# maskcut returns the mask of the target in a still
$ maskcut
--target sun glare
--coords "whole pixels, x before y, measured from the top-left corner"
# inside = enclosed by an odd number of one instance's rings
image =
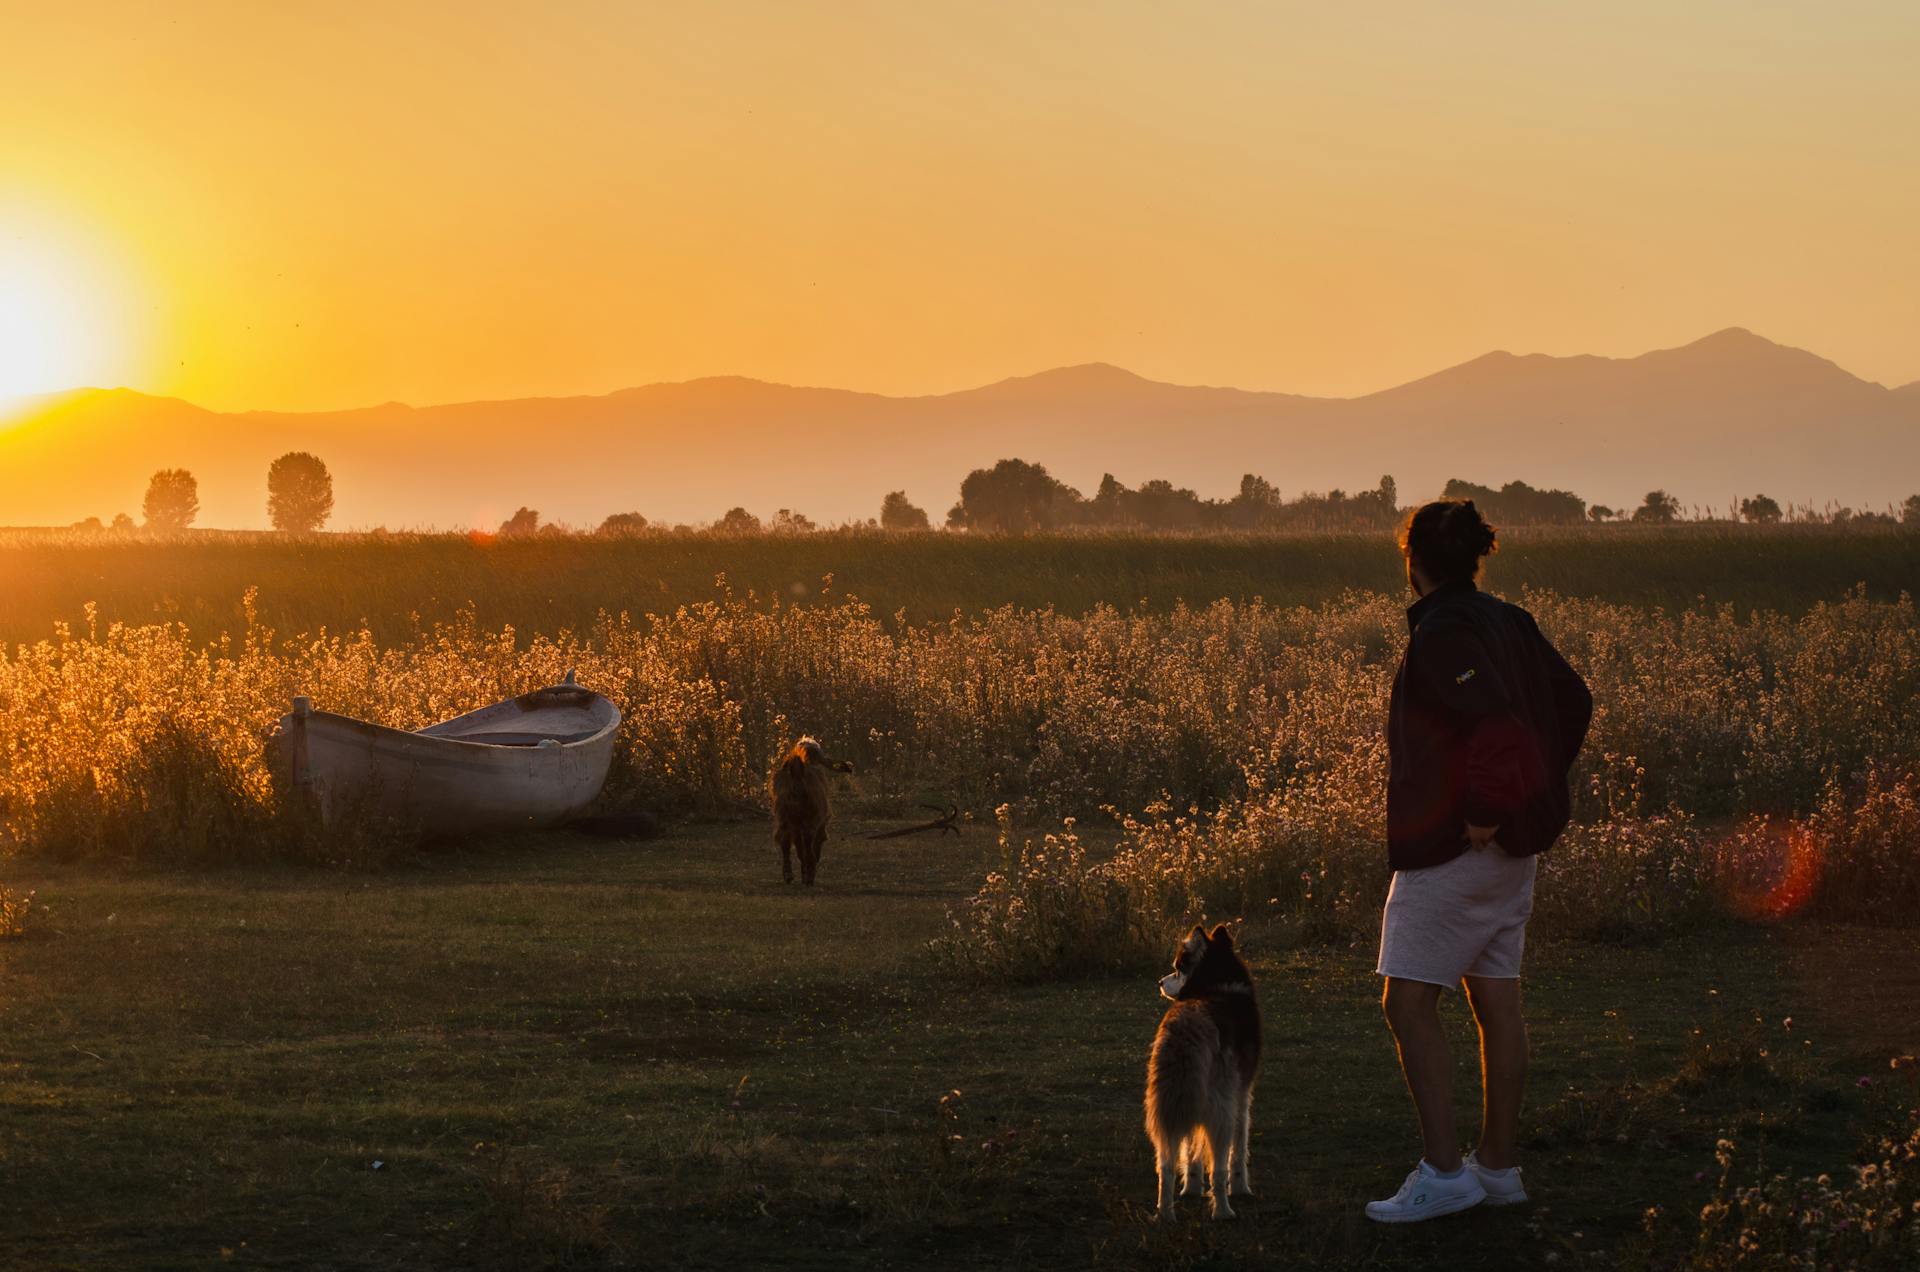
[[[108,361],[113,334],[99,290],[87,276],[88,272],[47,244],[0,232],[0,408],[18,398],[81,386],[97,379]]]

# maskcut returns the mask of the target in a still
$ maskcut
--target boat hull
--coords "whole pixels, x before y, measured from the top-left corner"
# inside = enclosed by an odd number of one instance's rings
[[[398,821],[427,836],[553,827],[581,814],[602,791],[611,763],[621,713],[607,699],[568,683],[535,692],[412,733],[310,708],[302,699],[280,723],[278,735],[295,788],[305,793],[325,822],[362,814]]]

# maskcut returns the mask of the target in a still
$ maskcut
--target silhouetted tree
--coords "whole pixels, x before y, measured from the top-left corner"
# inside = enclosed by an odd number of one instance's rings
[[[1920,494],[1911,495],[1904,501],[1901,518],[1902,524],[1911,527],[1920,527]]]
[[[112,531],[120,533],[128,533],[137,528],[134,519],[128,514],[123,512],[115,515],[112,520],[109,527]]]
[[[1523,481],[1512,480],[1498,490],[1456,478],[1449,481],[1443,491],[1443,497],[1450,499],[1471,499],[1487,518],[1496,524],[1578,524],[1586,517],[1586,502],[1570,492],[1536,488]]]
[[[324,462],[308,452],[290,452],[276,459],[270,466],[267,479],[269,517],[275,528],[284,532],[306,533],[318,530],[330,516],[334,502],[331,476]]]
[[[769,528],[776,533],[810,533],[816,529],[815,524],[805,514],[784,508],[777,510]]]
[[[1242,476],[1236,497],[1239,501],[1266,508],[1278,506],[1283,500],[1276,486],[1263,476],[1247,473]]]
[[[78,532],[91,534],[103,532],[105,527],[101,520],[98,516],[90,516],[73,524],[71,529]]]
[[[1237,494],[1227,501],[1221,510],[1222,522],[1230,528],[1249,530],[1272,525],[1278,520],[1283,501],[1276,487],[1265,478],[1248,472],[1242,476]]]
[[[1110,474],[1104,476],[1094,498],[1073,506],[1077,520],[1097,526],[1165,531],[1217,529],[1258,530],[1285,529],[1378,529],[1391,526],[1397,517],[1397,490],[1391,477],[1384,477],[1379,488],[1354,496],[1339,489],[1321,494],[1304,494],[1294,501],[1283,500],[1272,483],[1255,474],[1244,474],[1237,495],[1225,500],[1206,499],[1165,479],[1152,479],[1131,490]]]
[[[911,503],[904,491],[895,491],[885,495],[880,514],[880,527],[890,531],[907,531],[926,530],[930,528],[930,520],[925,510]]]
[[[1016,459],[1002,459],[991,469],[974,469],[962,483],[960,501],[949,516],[949,524],[976,530],[1020,532],[1072,524],[1083,501],[1079,493],[1051,476],[1043,466]]]
[[[184,530],[192,525],[199,511],[197,481],[189,471],[182,469],[169,469],[156,472],[151,479],[143,502],[143,514],[148,528],[165,531]]]
[[[498,534],[502,537],[528,537],[538,534],[541,530],[540,513],[523,505],[499,527]]]
[[[1782,508],[1776,500],[1764,494],[1758,494],[1751,498],[1742,498],[1739,505],[1739,512],[1742,519],[1750,523],[1763,524],[1779,523],[1783,515]]]
[[[762,527],[759,519],[742,507],[736,506],[728,511],[715,525],[715,529],[728,533],[743,534],[758,533]]]
[[[1595,504],[1588,509],[1588,516],[1590,520],[1597,523],[1612,519],[1619,515],[1614,509],[1605,505]]]
[[[603,536],[616,537],[637,535],[646,530],[649,524],[647,518],[636,512],[624,512],[610,515],[604,519],[597,532]]]
[[[1131,510],[1129,506],[1130,490],[1111,473],[1104,473],[1092,500],[1086,502],[1085,515],[1096,525],[1110,527],[1126,524]]]
[[[1166,479],[1154,479],[1143,483],[1135,495],[1139,519],[1154,529],[1187,530],[1200,528],[1208,516],[1209,510],[1194,490],[1175,486]]]
[[[1633,511],[1632,520],[1636,522],[1665,524],[1674,522],[1679,518],[1680,506],[1677,498],[1665,491],[1656,489],[1647,493],[1641,506]]]

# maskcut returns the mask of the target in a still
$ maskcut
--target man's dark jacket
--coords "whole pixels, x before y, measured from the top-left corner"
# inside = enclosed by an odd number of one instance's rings
[[[1565,827],[1570,817],[1568,774],[1590,724],[1592,701],[1586,684],[1543,636],[1529,612],[1479,591],[1470,581],[1439,586],[1407,611],[1411,637],[1393,685],[1389,719],[1388,839],[1390,865],[1397,870],[1435,866],[1454,859],[1467,849],[1466,825],[1497,827],[1496,841],[1510,856],[1525,857],[1545,851]]]

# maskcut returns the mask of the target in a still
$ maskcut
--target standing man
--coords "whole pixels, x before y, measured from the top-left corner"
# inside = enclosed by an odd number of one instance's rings
[[[1424,1156],[1393,1197],[1366,1205],[1367,1216],[1379,1222],[1415,1222],[1473,1207],[1526,1201],[1514,1144],[1529,1052],[1518,979],[1538,860],[1570,820],[1568,774],[1590,723],[1592,700],[1586,684],[1547,641],[1528,612],[1481,592],[1474,586],[1481,559],[1495,549],[1495,533],[1469,501],[1437,501],[1416,510],[1399,537],[1410,584],[1419,599],[1407,612],[1411,636],[1394,682],[1389,717],[1388,840],[1393,879],[1383,916],[1378,972],[1386,978],[1383,1005],[1420,1123]],[[1479,1147],[1461,1159],[1451,1100],[1451,1061],[1438,1010],[1440,995],[1464,982],[1480,1038],[1484,1101]]]

